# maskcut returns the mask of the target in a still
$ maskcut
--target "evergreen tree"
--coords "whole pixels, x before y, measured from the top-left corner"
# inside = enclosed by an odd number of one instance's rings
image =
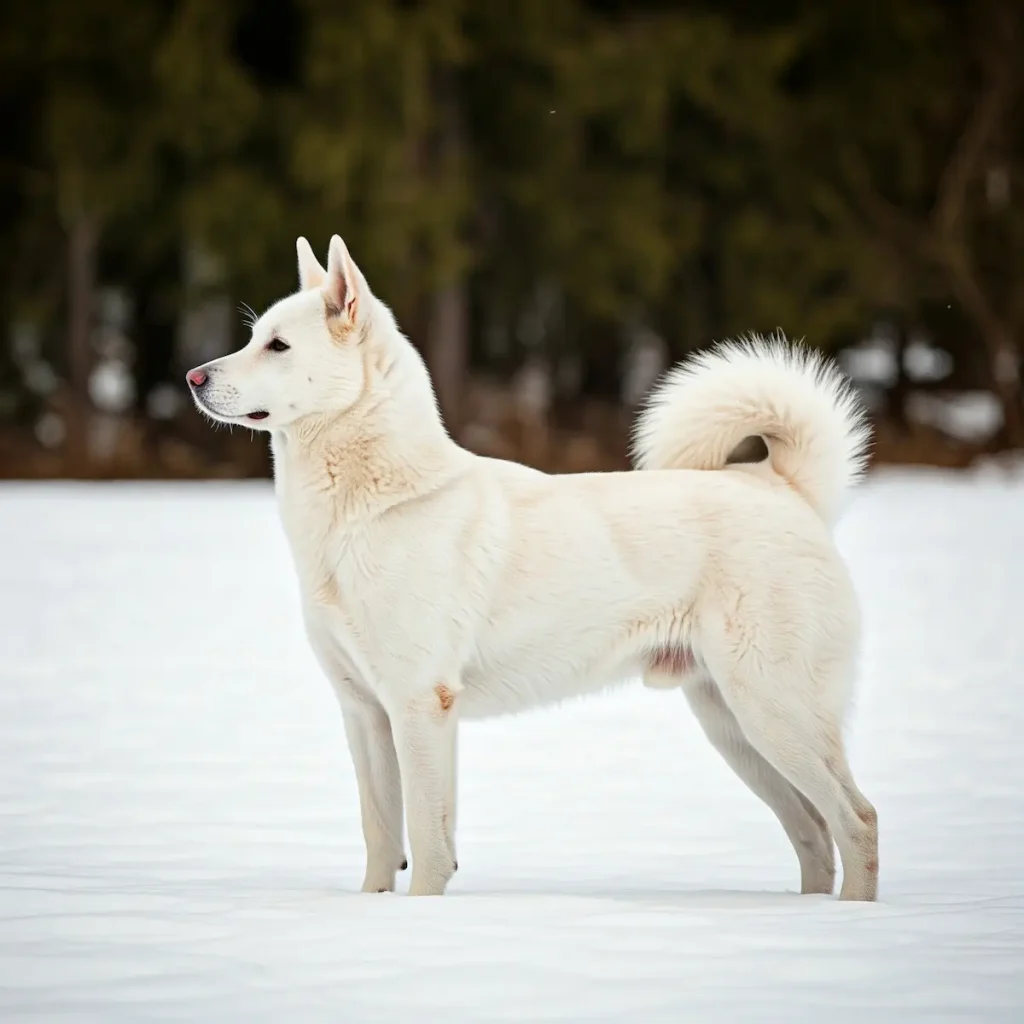
[[[104,235],[112,221],[142,203],[155,186],[155,136],[151,116],[152,90],[148,67],[162,21],[161,5],[153,0],[128,5],[112,0],[84,4],[69,0],[44,0],[32,5],[16,5],[4,34],[10,59],[18,62],[24,71],[38,76],[38,97],[30,104],[34,126],[21,140],[24,177],[21,237],[62,238],[59,250],[31,254],[50,268],[27,268],[22,281],[34,283],[52,297],[53,266],[63,267],[63,294],[67,320],[63,364],[69,385],[66,407],[72,463],[80,466],[86,456],[90,403],[88,394],[98,261]]]
[[[1024,327],[1024,307],[1012,280],[1024,243],[1024,224],[1019,205],[1008,202],[1014,186],[1020,188],[1022,123],[1015,107],[1024,79],[1016,50],[1024,25],[1024,11],[1011,0],[951,4],[917,0],[876,11],[851,2],[816,11],[808,20],[813,29],[800,115],[802,156],[813,162],[816,192],[822,198],[849,265],[856,266],[852,255],[870,253],[874,265],[864,268],[852,286],[919,316],[925,307],[949,310],[948,321],[970,331],[957,346],[959,356],[978,338],[987,354],[988,379],[1003,408],[1005,441],[1024,445],[1024,411],[1020,382]]]

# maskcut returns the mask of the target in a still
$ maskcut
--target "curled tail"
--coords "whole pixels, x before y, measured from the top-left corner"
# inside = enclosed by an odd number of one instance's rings
[[[728,342],[689,358],[670,371],[655,388],[637,422],[634,434],[634,456],[639,469],[725,469],[729,455],[746,438],[757,434],[765,439],[771,469],[789,483],[830,526],[838,516],[845,491],[860,478],[866,467],[870,429],[863,409],[849,383],[834,363],[813,350],[789,344],[781,335],[766,339],[755,336],[739,342]]]

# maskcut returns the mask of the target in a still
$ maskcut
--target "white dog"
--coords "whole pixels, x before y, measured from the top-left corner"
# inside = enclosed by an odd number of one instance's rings
[[[639,472],[552,475],[467,452],[446,434],[424,363],[335,235],[324,271],[304,238],[297,240],[300,288],[260,316],[244,349],[187,373],[195,401],[212,419],[271,431],[277,500],[299,577],[309,640],[339,699],[357,777],[367,855],[364,891],[391,891],[403,866],[403,801],[412,860],[411,894],[442,894],[455,869],[457,719],[507,713],[589,692],[640,674],[648,686],[681,688],[711,742],[741,778],[776,814],[800,858],[802,892],[831,893],[834,883],[833,834],[843,864],[842,900],[874,900],[878,874],[876,813],[854,783],[844,752],[842,728],[858,644],[859,622],[855,593],[829,533],[846,489],[862,472],[869,430],[844,380],[829,363],[780,339],[727,345],[676,368],[658,388],[636,427]],[[729,453],[754,434],[764,437],[770,456],[758,464],[729,465]]]

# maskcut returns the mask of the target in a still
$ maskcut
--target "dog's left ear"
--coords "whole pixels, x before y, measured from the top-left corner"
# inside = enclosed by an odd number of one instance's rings
[[[300,290],[304,291],[323,286],[326,279],[327,273],[319,262],[306,238],[300,236],[297,240],[296,244]]]
[[[368,286],[361,272],[352,259],[341,237],[335,234],[331,239],[328,258],[328,266],[323,290],[328,309],[328,315],[341,317],[346,326],[354,326],[364,311],[368,292]]]

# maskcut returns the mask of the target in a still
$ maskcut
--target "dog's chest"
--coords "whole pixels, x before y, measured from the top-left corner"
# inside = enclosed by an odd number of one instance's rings
[[[357,594],[365,588],[365,578],[369,569],[360,553],[364,547],[358,534],[340,528],[330,509],[318,507],[318,503],[290,501],[286,496],[280,503],[281,518],[299,579],[305,604],[329,609],[348,618],[354,616],[363,601],[357,600]],[[358,580],[363,586],[355,586]]]
[[[277,487],[279,512],[300,585],[304,614],[309,629],[321,646],[330,649],[332,660],[359,666],[358,676],[366,675],[365,666],[375,661],[374,652],[387,639],[382,636],[388,621],[387,610],[395,605],[386,585],[392,575],[379,545],[375,546],[366,531],[341,522],[331,496],[294,486],[286,485]]]
[[[317,585],[317,577],[322,576],[332,557],[330,547],[335,531],[333,512],[323,501],[311,500],[311,496],[291,488],[278,488],[279,514],[292,555],[296,570],[306,590],[311,585]]]

